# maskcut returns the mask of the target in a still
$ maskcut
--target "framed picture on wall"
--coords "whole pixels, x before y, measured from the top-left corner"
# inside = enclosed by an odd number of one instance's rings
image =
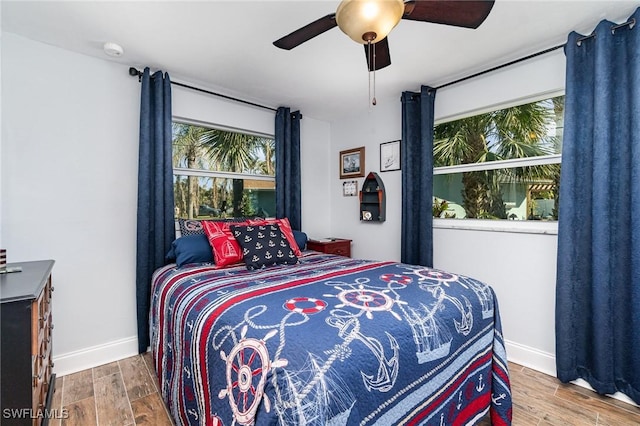
[[[401,140],[396,141],[388,142],[380,144],[380,171],[383,172],[399,170],[401,169]]]
[[[352,181],[347,181],[343,182],[343,196],[357,196],[358,190],[358,182],[355,180],[350,180]]]
[[[340,152],[339,164],[340,170],[340,179],[343,179],[357,177],[364,177],[365,169],[365,146],[353,149],[347,150]]]

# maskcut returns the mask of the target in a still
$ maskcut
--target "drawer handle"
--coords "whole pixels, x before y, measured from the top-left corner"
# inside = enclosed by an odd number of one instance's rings
[[[38,381],[42,380],[44,372],[40,373],[42,374],[37,375],[33,375],[32,377],[33,381],[33,386],[31,387],[37,387],[38,383]]]

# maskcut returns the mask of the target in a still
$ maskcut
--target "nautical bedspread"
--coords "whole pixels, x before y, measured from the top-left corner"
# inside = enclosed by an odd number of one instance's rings
[[[163,397],[177,424],[238,425],[369,425],[419,424],[438,425],[475,424],[490,408],[493,425],[511,424],[511,395],[497,306],[492,288],[473,279],[428,268],[389,262],[374,262],[306,251],[298,265],[273,267],[253,272],[242,266],[218,270],[209,265],[193,265],[181,268],[170,265],[156,271],[153,280],[150,329],[155,363]]]

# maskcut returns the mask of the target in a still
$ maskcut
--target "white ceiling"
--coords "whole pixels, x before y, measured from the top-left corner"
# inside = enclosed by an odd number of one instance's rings
[[[243,1],[122,1],[102,2],[80,1],[2,1],[1,5],[2,30],[74,51],[142,69],[147,66],[169,72],[172,80],[188,83],[269,106],[290,106],[313,118],[331,121],[368,107],[368,80],[364,49],[335,28],[289,51],[272,46],[273,41],[322,16],[336,11],[338,0]],[[402,91],[419,89],[421,84],[436,86],[565,42],[570,30],[589,34],[602,18],[622,23],[640,5],[640,1],[551,1],[497,0],[487,20],[476,30],[402,20],[389,36],[392,65],[375,73],[378,103],[398,100]],[[108,58],[101,47],[108,40],[124,47],[125,55],[119,58]]]

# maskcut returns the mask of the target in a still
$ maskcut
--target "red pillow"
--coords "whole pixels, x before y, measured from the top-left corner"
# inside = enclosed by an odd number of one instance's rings
[[[247,225],[247,222],[224,222],[202,221],[203,229],[212,248],[215,262],[215,268],[218,269],[243,261],[243,252],[240,246],[235,239],[230,229],[230,225]]]
[[[248,223],[250,225],[265,225],[278,224],[282,233],[283,233],[292,249],[297,257],[301,257],[302,255],[300,248],[297,244],[288,218],[284,218],[280,219],[263,219],[249,220]]]

